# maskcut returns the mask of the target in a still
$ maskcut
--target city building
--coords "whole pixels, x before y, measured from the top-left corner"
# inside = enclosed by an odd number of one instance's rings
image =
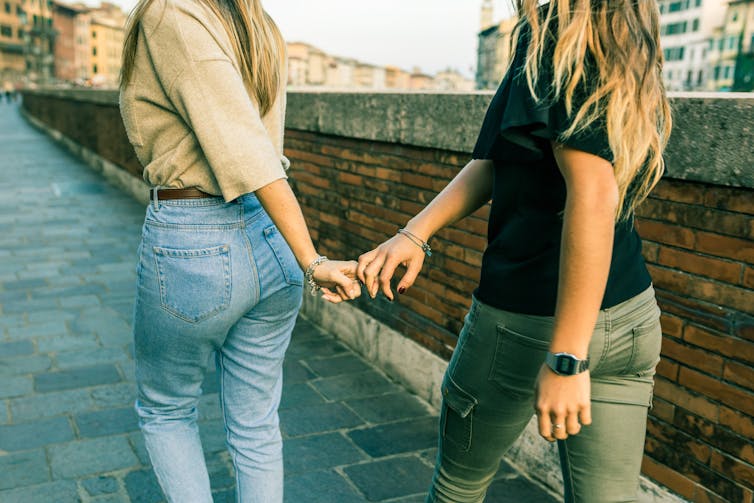
[[[448,91],[464,91],[466,92],[475,90],[476,85],[475,81],[467,78],[455,69],[448,69],[438,73],[434,77],[434,87],[439,90]]]
[[[359,88],[372,89],[385,89],[386,87],[387,73],[385,68],[367,63],[357,63],[354,70],[354,86]]]
[[[327,62],[326,71],[325,87],[332,88],[348,88],[353,86],[355,69],[357,64],[355,60],[346,58],[330,57]]]
[[[89,50],[88,23],[87,7],[68,5],[58,1],[53,1],[52,14],[52,25],[55,32],[54,53],[54,78],[62,81],[74,81],[88,77]],[[81,26],[83,21],[87,21],[86,29],[82,34]]]
[[[116,87],[119,82],[125,26],[127,17],[118,6],[107,2],[102,2],[101,6],[90,10],[90,76],[91,83],[96,86],[103,87]]]
[[[26,19],[24,11],[19,0],[5,0],[0,3],[0,80],[0,84],[7,82],[19,82],[25,73],[26,65],[24,46],[24,26]]]
[[[434,78],[430,75],[421,72],[419,68],[414,68],[414,69],[410,76],[410,89],[416,91],[432,90],[435,89],[434,82]]]
[[[493,23],[494,13],[492,0],[485,0],[482,6],[480,31],[478,37],[478,45],[476,83],[478,89],[496,89],[505,74],[511,58],[512,48],[512,35],[517,23],[517,18],[513,17],[497,23]]]
[[[754,0],[735,0],[730,2],[726,11],[723,24],[714,31],[708,45],[708,63],[711,70],[711,75],[707,83],[707,89],[715,91],[742,91],[749,92],[754,91]]]
[[[389,89],[406,90],[411,88],[411,73],[394,66],[388,66],[386,69],[386,87]]]
[[[664,58],[664,78],[667,89],[672,91],[687,90],[703,90],[708,88],[707,82],[710,77],[710,69],[708,63],[709,40],[723,23],[727,4],[722,0],[660,0],[658,4],[661,17],[661,36]]]

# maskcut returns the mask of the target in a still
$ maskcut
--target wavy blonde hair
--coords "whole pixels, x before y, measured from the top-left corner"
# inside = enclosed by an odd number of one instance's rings
[[[195,0],[205,6],[220,19],[228,35],[240,67],[243,80],[250,95],[256,99],[261,115],[265,115],[272,107],[278,94],[282,78],[281,65],[284,58],[284,41],[278,28],[269,15],[264,11],[260,0]],[[132,77],[141,21],[145,13],[154,0],[140,0],[129,16],[124,43],[121,76],[121,88],[125,88]]]
[[[569,129],[562,134],[561,141],[585,129],[596,120],[604,118],[614,159],[613,165],[620,196],[617,220],[628,219],[663,176],[664,168],[663,153],[672,129],[671,112],[662,79],[662,53],[660,49],[659,12],[655,0],[552,0],[542,7],[539,0],[515,0],[520,19],[517,34],[525,23],[532,29],[528,47],[515,50],[526,50],[525,74],[530,89],[537,102],[546,99],[535,92],[542,65],[552,65],[551,99],[563,98],[567,113],[574,119]],[[574,94],[578,87],[584,85],[592,91],[578,110],[574,110]],[[590,54],[597,67],[588,76],[585,71],[586,58]],[[553,61],[543,60],[547,52]]]

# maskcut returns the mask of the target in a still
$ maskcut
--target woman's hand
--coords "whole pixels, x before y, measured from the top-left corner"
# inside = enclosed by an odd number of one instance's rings
[[[535,406],[538,417],[540,435],[548,441],[564,440],[570,435],[575,435],[579,433],[582,426],[591,424],[590,380],[589,370],[572,376],[562,376],[553,372],[547,365],[543,365],[540,371],[535,388]]]
[[[321,286],[324,299],[336,304],[341,302],[355,299],[361,295],[361,287],[359,283],[356,279],[356,269],[358,265],[356,261],[332,261],[328,260],[318,265],[314,268],[313,278],[317,284]]]
[[[366,287],[367,291],[371,297],[375,298],[380,288],[388,299],[392,301],[394,297],[390,283],[396,269],[400,264],[408,268],[398,285],[398,292],[402,294],[412,286],[422,267],[426,253],[407,237],[401,234],[397,234],[375,249],[360,256],[358,262],[357,277]],[[425,241],[424,236],[418,236]]]

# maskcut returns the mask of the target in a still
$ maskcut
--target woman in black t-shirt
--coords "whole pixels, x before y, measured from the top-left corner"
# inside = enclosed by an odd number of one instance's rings
[[[519,21],[514,59],[489,108],[471,161],[454,180],[396,236],[360,257],[358,273],[373,298],[380,289],[392,300],[390,281],[398,265],[405,264],[408,270],[398,284],[398,293],[405,293],[420,272],[431,235],[492,200],[486,249],[479,284],[442,385],[443,401],[438,459],[428,502],[480,502],[495,474],[501,457],[520,434],[536,409],[539,433],[547,440],[559,442],[567,502],[636,502],[648,408],[651,404],[654,370],[659,358],[661,335],[658,310],[633,223],[634,210],[659,180],[663,171],[662,153],[670,133],[670,112],[662,82],[657,7],[655,1],[615,0],[553,0],[542,7],[537,0],[518,0]]]

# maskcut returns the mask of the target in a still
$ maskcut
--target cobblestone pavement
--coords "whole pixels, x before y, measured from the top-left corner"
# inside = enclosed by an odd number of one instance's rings
[[[144,209],[30,126],[19,115],[16,106],[1,103],[0,108],[0,501],[4,503],[129,502],[157,502],[163,499],[149,465],[132,406],[134,394],[134,371],[130,340],[130,320],[135,277],[135,255]],[[285,440],[286,502],[341,503],[372,501],[421,502],[431,476],[437,423],[436,412],[328,335],[305,320],[299,320],[285,366],[286,382],[280,414]],[[207,376],[200,405],[200,425],[216,502],[233,501],[234,480],[225,442],[214,375]],[[488,502],[555,502],[553,498],[506,465],[490,491]]]

